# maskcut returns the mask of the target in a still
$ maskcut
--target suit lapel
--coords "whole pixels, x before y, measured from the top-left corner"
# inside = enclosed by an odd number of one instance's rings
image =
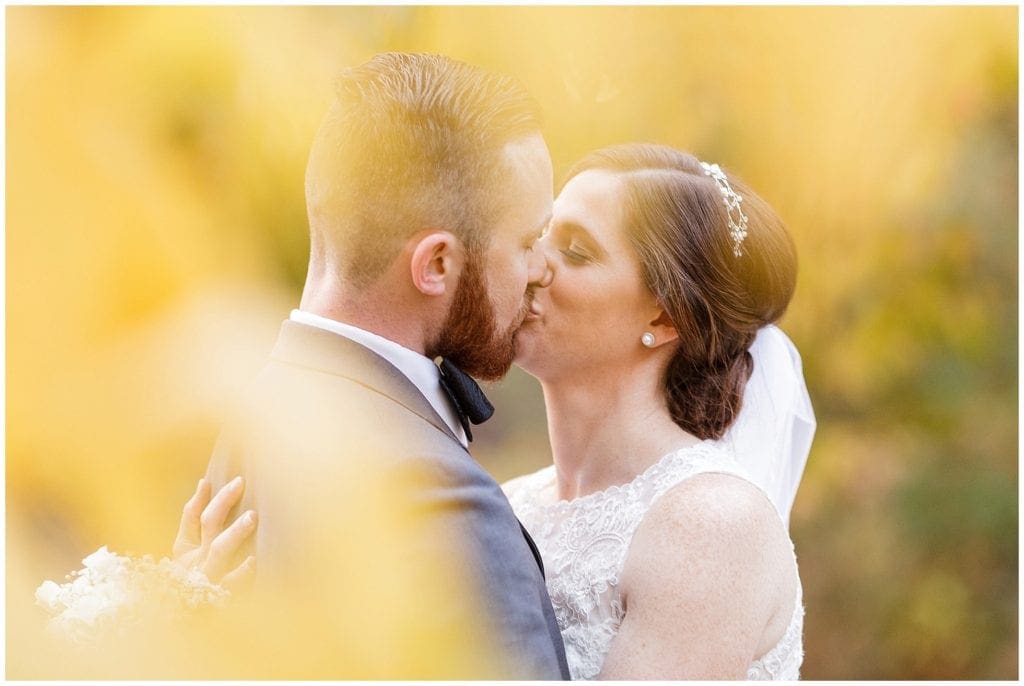
[[[461,447],[462,443],[421,392],[398,368],[369,349],[341,335],[286,319],[283,323],[277,343],[271,355],[273,359],[289,364],[313,369],[349,379],[394,400],[442,431]],[[519,526],[543,576],[545,572],[541,555],[529,533],[520,521]]]
[[[346,378],[383,395],[402,405],[440,430],[461,446],[461,442],[418,388],[394,365],[368,348],[341,335],[286,319],[283,323],[277,343],[271,355],[274,360],[293,365],[305,367]]]
[[[517,518],[521,531],[538,565],[542,578],[546,578],[544,566],[541,554],[534,541],[522,523]]]

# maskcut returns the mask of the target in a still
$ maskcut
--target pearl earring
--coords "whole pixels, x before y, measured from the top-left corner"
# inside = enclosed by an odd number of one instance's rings
[[[643,345],[649,348],[653,347],[655,343],[655,338],[654,334],[649,332],[645,332],[641,337],[641,341]]]

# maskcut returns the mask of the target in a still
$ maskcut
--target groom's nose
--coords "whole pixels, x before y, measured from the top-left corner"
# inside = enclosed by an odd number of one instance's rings
[[[534,245],[530,257],[528,279],[529,285],[534,288],[546,288],[551,282],[553,275],[552,263],[545,245],[542,240],[538,240]]]

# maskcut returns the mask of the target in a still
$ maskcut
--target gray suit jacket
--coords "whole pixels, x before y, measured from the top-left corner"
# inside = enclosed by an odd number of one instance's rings
[[[323,599],[324,641],[336,634],[327,607],[359,621],[360,612],[374,613],[374,598],[401,597],[403,610],[390,607],[388,617],[367,619],[386,627],[374,640],[394,641],[396,654],[417,650],[423,642],[449,636],[463,643],[464,649],[491,653],[487,671],[476,672],[464,662],[434,665],[429,674],[369,670],[384,678],[569,678],[563,644],[546,589],[540,557],[498,485],[469,454],[420,391],[393,364],[343,336],[286,320],[271,358],[223,427],[207,472],[215,490],[239,473],[246,478],[245,496],[233,514],[252,507],[260,516],[255,544],[258,586],[267,591],[302,588]],[[350,648],[360,632],[334,638]],[[356,674],[338,673],[333,678],[353,678]]]

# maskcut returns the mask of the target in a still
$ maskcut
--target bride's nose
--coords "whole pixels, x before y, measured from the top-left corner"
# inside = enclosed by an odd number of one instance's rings
[[[530,256],[529,277],[529,284],[535,288],[545,288],[549,286],[553,278],[554,273],[553,270],[554,263],[551,257],[546,240],[541,239],[535,242]]]

